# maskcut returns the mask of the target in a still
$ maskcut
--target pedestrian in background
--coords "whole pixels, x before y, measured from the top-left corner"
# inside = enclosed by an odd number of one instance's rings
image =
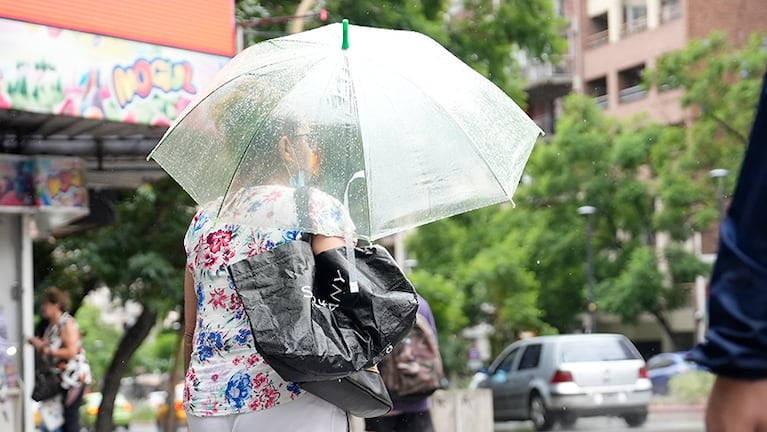
[[[721,225],[718,254],[711,277],[711,292],[708,305],[709,326],[705,341],[694,348],[690,355],[690,359],[706,367],[717,375],[706,407],[706,426],[708,432],[767,432],[767,75],[765,75],[759,103],[749,141],[733,197],[725,219]]]
[[[441,386],[444,377],[441,357],[437,341],[437,328],[430,306],[424,298],[418,295],[418,314],[415,327],[409,334],[379,365],[383,377],[393,403],[393,410],[384,416],[366,419],[365,426],[367,431],[380,432],[433,432],[434,428],[431,416],[430,395]]]
[[[80,432],[79,410],[86,387],[92,380],[90,368],[82,344],[82,337],[76,321],[67,311],[69,304],[69,295],[53,286],[43,293],[41,305],[41,317],[49,322],[42,336],[32,336],[28,341],[36,350],[38,355],[51,358],[53,363],[60,371],[62,392],[53,398],[41,402],[39,410],[41,416],[43,432]]]

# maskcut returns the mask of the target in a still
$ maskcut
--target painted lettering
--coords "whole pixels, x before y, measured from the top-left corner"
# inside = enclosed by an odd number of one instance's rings
[[[119,107],[124,107],[135,98],[148,98],[154,89],[164,93],[180,91],[191,95],[196,94],[197,90],[192,83],[193,75],[192,65],[188,62],[174,62],[161,58],[156,58],[151,60],[143,59],[136,60],[133,65],[125,67],[115,65],[112,75],[114,93]]]

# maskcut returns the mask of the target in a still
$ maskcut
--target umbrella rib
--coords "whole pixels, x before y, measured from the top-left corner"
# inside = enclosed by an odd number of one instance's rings
[[[432,105],[436,107],[452,119],[456,125],[461,125],[453,115],[444,108],[443,104],[437,102],[430,93],[424,92],[421,86],[416,82],[406,75],[397,72],[396,69],[392,68],[387,64],[379,61],[374,57],[367,55],[363,55],[367,62],[379,65],[380,69],[387,69],[399,76],[404,80],[410,83],[430,100],[434,102]],[[474,149],[490,172],[505,195],[511,201],[511,194],[500,180],[497,174],[490,164],[485,154],[478,147],[475,140],[461,126],[460,129],[462,133],[469,141]],[[486,78],[467,65],[466,66],[472,73],[480,76],[481,78],[486,79]],[[502,91],[501,89],[496,87],[497,91]],[[496,85],[491,82],[491,85]],[[362,129],[362,124],[359,128]]]

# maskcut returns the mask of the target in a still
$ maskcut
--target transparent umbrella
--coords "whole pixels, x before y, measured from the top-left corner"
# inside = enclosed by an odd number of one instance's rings
[[[234,211],[242,190],[270,183],[280,172],[290,173],[294,184],[317,188],[345,203],[360,238],[373,240],[446,217],[511,199],[540,130],[509,96],[434,41],[421,33],[349,25],[345,22],[255,44],[239,54],[220,71],[209,90],[192,103],[173,124],[147,158],[156,160],[199,204],[210,206],[218,217],[248,224],[248,211]],[[304,136],[313,153],[310,166],[288,163],[277,157],[276,144],[282,135]],[[274,221],[294,228],[297,220]],[[298,226],[304,230],[312,232],[311,226]]]

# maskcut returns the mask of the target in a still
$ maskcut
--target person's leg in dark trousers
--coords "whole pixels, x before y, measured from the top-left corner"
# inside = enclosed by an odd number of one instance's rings
[[[393,416],[386,416],[374,418],[369,418],[365,420],[365,430],[375,432],[396,432],[397,423],[399,415]]]
[[[377,432],[432,432],[434,431],[429,410],[420,412],[412,412],[404,413],[392,416],[387,416],[370,419],[366,419],[366,430]]]
[[[419,412],[405,413],[399,416],[396,432],[433,432],[433,426],[429,410]]]
[[[64,393],[64,421],[63,432],[80,432],[79,409],[82,402],[85,386],[81,385],[76,389],[72,389]],[[72,391],[75,393],[73,394],[66,394]]]

